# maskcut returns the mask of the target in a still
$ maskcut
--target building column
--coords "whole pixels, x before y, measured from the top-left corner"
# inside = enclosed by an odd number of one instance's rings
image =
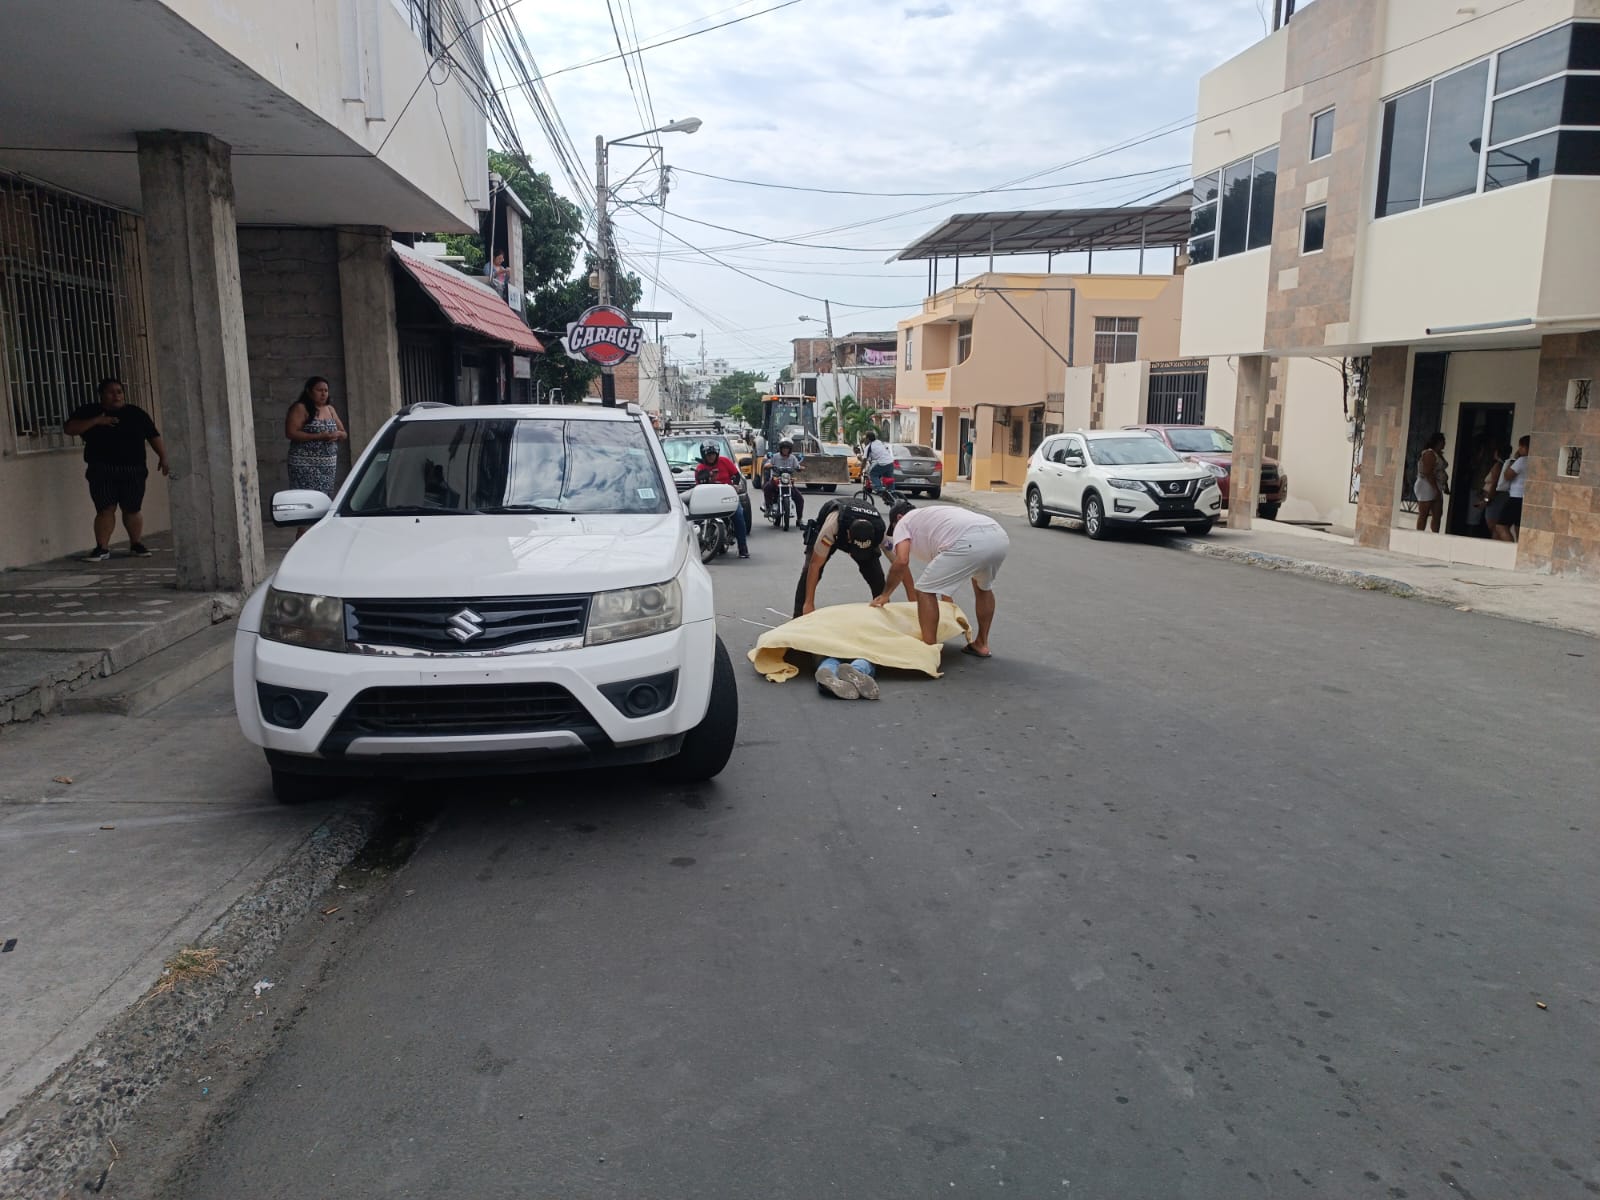
[[[1548,336],[1542,339],[1537,388],[1531,427],[1513,430],[1512,442],[1525,433],[1530,434],[1529,473],[1518,539],[1517,568],[1592,579],[1600,576],[1600,410],[1589,397],[1600,371],[1600,330],[1580,333]]]
[[[201,591],[250,591],[265,574],[248,359],[240,279],[230,147],[204,133],[159,132],[138,134],[138,154],[145,237],[154,354],[158,362],[162,419],[173,475],[171,499],[178,588]]]
[[[1399,490],[1403,484],[1407,431],[1407,400],[1406,389],[1410,349],[1403,347],[1377,347],[1373,352],[1367,381],[1356,529],[1356,544],[1381,549],[1389,548]]]
[[[338,263],[345,371],[345,418],[350,437],[349,449],[352,462],[361,454],[384,423],[399,410],[402,400],[394,287],[391,265],[391,235],[387,229],[372,227],[349,227],[338,230]]]
[[[996,420],[997,411],[993,406],[983,405],[975,408],[973,419],[973,456],[971,466],[971,486],[973,490],[991,491],[998,464],[996,457],[995,440],[999,427]]]
[[[941,410],[944,430],[943,445],[940,452],[943,465],[943,478],[951,483],[960,477],[961,442],[961,409],[957,407],[945,407]]]
[[[1238,369],[1238,388],[1234,419],[1227,525],[1231,528],[1245,530],[1252,527],[1259,494],[1259,486],[1270,382],[1270,358],[1260,355],[1240,357]]]
[[[915,436],[910,440],[922,444],[931,444],[933,432],[933,426],[934,410],[930,407],[920,407],[915,410]]]

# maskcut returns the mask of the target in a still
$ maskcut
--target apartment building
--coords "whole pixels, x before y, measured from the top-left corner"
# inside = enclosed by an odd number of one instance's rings
[[[1600,203],[1600,4],[1593,0],[1305,0],[1279,9],[1279,29],[1201,79],[1193,153],[1195,185],[1182,329],[1183,354],[1237,358],[1235,494],[1255,486],[1251,463],[1274,448],[1301,493],[1314,478],[1329,489],[1328,510],[1344,509],[1360,543],[1439,559],[1568,574],[1600,573],[1600,420],[1591,404],[1591,383],[1600,368],[1600,239],[1593,234]],[[1531,470],[1516,544],[1475,537],[1469,497],[1490,451],[1531,438]],[[1443,432],[1454,485],[1441,534],[1416,531],[1415,475],[1421,450],[1434,433]],[[1248,523],[1252,506],[1235,504],[1233,522]]]
[[[92,513],[78,444],[62,428],[73,409],[94,400],[100,377],[121,376],[131,402],[153,413],[168,446],[173,478],[151,477],[145,508],[147,532],[172,531],[177,586],[203,590],[247,590],[263,575],[262,494],[282,485],[283,418],[307,375],[327,377],[358,452],[404,395],[395,277],[415,278],[439,312],[468,325],[520,320],[491,288],[474,284],[457,296],[435,266],[394,250],[390,231],[473,232],[488,198],[479,0],[11,0],[0,56],[0,399],[0,568],[89,549]],[[532,354],[537,341],[507,328],[485,339]],[[451,398],[456,381],[443,377],[436,386]]]

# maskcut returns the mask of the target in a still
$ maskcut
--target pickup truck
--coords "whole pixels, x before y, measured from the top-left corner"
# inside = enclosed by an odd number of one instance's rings
[[[1212,466],[1217,473],[1224,506],[1228,504],[1232,462],[1233,439],[1229,431],[1216,427],[1185,425],[1132,425],[1124,428],[1140,430],[1161,439],[1179,455]],[[1263,457],[1258,499],[1257,515],[1265,519],[1275,519],[1288,494],[1287,478],[1275,460]]]

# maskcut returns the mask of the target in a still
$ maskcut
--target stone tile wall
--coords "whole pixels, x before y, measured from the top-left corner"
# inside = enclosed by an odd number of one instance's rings
[[[1356,523],[1357,545],[1387,549],[1390,543],[1390,533],[1399,490],[1403,483],[1407,429],[1406,422],[1410,351],[1408,347],[1380,347],[1373,352],[1369,374],[1359,499]]]
[[[1600,406],[1600,394],[1593,397],[1587,410],[1570,407],[1574,380],[1600,380],[1600,332],[1545,337],[1543,341],[1530,447],[1531,464],[1516,562],[1519,568],[1600,578]],[[1579,447],[1583,458],[1575,479],[1562,475],[1565,447]]]

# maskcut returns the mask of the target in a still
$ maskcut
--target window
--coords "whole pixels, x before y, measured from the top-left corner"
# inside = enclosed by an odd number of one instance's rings
[[[1100,317],[1095,319],[1095,330],[1093,362],[1097,364],[1134,362],[1138,357],[1137,348],[1139,319],[1130,317]]]
[[[1195,181],[1195,200],[1191,215],[1190,263],[1197,264],[1270,245],[1275,213],[1276,174],[1278,151],[1273,147]]]
[[[1335,109],[1329,109],[1312,117],[1312,123],[1310,159],[1314,161],[1326,157],[1332,153],[1335,124]]]
[[[966,361],[972,352],[973,322],[969,320],[959,322],[957,328],[957,356],[956,360],[958,364]]]
[[[132,217],[0,174],[0,393],[9,397],[9,443],[20,454],[73,446],[63,428],[73,410],[94,401],[99,379],[114,375],[123,379],[129,402],[153,411],[146,366],[143,312],[138,290],[138,242]]]
[[[1600,75],[1572,73],[1600,70],[1600,23],[1577,23],[1561,27],[1393,98],[1385,103],[1376,215],[1380,217],[1552,175],[1600,175]]]
[[[1324,248],[1327,205],[1321,205],[1306,209],[1303,215],[1301,245],[1301,254],[1320,253]]]

